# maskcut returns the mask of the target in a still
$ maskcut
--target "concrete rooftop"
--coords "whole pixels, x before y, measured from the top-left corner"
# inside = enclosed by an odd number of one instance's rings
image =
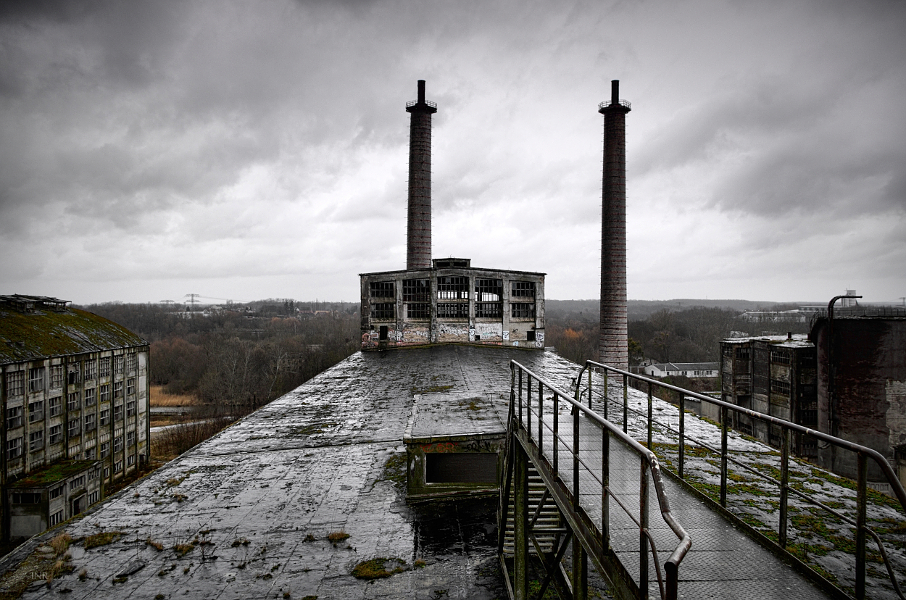
[[[37,578],[22,598],[57,598],[62,591],[69,598],[306,598],[485,598],[506,597],[497,568],[494,516],[496,500],[459,501],[454,504],[410,507],[406,505],[403,438],[415,394],[429,395],[434,403],[446,393],[452,398],[472,396],[505,403],[509,396],[509,361],[512,357],[565,388],[578,367],[553,353],[514,349],[451,346],[378,353],[358,353],[251,415],[72,521],[33,539],[0,562],[0,591],[12,589],[18,581]],[[112,543],[85,550],[85,541],[75,541],[70,549],[72,572],[57,576],[48,587],[43,575],[54,562],[48,541],[64,531],[75,540],[102,532],[120,532]],[[371,582],[354,578],[351,570],[360,562],[378,557],[395,559],[404,572]],[[328,534],[347,533],[350,537],[331,543]]]

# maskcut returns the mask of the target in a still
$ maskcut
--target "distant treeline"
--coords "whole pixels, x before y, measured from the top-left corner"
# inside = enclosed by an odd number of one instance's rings
[[[639,364],[645,357],[660,362],[715,362],[719,360],[719,342],[735,331],[751,335],[795,333],[808,333],[808,323],[753,323],[741,318],[741,310],[733,308],[696,306],[669,308],[662,307],[649,314],[646,309],[653,303],[637,303],[635,312],[631,302],[628,326],[630,364]],[[596,301],[545,301],[546,343],[555,347],[560,355],[580,364],[597,357],[600,319]],[[764,310],[785,310],[793,307],[786,305],[765,306]],[[775,330],[765,331],[770,326]]]
[[[291,301],[278,300],[231,306],[203,315],[199,311],[187,317],[186,310],[151,304],[106,304],[83,306],[88,310],[121,324],[149,341],[151,352],[151,384],[163,386],[166,393],[195,395],[204,402],[215,404],[230,414],[244,414],[289,391],[358,350],[360,344],[358,304],[320,302],[316,308]]]

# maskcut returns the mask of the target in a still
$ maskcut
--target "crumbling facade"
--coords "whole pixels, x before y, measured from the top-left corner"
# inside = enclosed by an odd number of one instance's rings
[[[604,115],[604,159],[602,189],[601,299],[600,304],[599,359],[602,363],[628,371],[627,297],[626,278],[626,248],[625,115],[631,110],[629,102],[619,99],[619,82],[615,79],[612,83],[612,99],[599,105],[599,112]]]
[[[432,269],[381,272],[360,275],[361,289],[362,347],[366,350],[441,343],[469,343],[534,348],[542,348],[544,344],[544,273],[537,273],[473,268],[469,259],[434,259]]]
[[[816,358],[815,345],[803,334],[784,336],[766,336],[724,339],[721,343],[721,358],[722,396],[723,400],[755,411],[799,424],[814,429],[818,427],[816,387]],[[780,433],[766,424],[742,415],[735,415],[732,426],[778,448],[781,444]],[[817,456],[817,446],[813,438],[795,437],[792,450],[801,456],[813,459]],[[718,420],[719,414],[705,414]],[[708,407],[703,406],[702,410],[707,411]]]
[[[69,307],[67,302],[53,298],[15,295],[0,297],[0,398],[2,422],[0,429],[0,498],[2,502],[2,539],[7,540],[32,536],[85,510],[104,496],[104,486],[128,474],[150,458],[149,383],[148,374],[149,347],[147,342],[119,325],[91,313]]]
[[[906,482],[906,312],[891,310],[889,315],[859,315],[858,311],[817,318],[809,335],[815,344],[818,355],[817,399],[818,407],[818,428],[822,431],[874,449],[896,465],[901,481]],[[819,463],[839,473],[853,478],[857,475],[856,456],[828,448],[819,450]],[[881,478],[873,470],[869,460],[869,480]]]

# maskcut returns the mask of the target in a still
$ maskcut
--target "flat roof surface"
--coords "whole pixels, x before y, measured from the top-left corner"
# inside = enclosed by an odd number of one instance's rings
[[[496,554],[495,499],[411,507],[405,503],[405,453],[402,441],[414,395],[509,399],[509,360],[513,358],[566,388],[579,367],[552,353],[508,348],[441,346],[376,353],[358,353],[247,417],[75,519],[28,542],[0,561],[1,590],[36,572],[41,579],[26,590],[22,598],[57,598],[65,590],[70,599],[173,598],[354,598],[504,598]],[[40,573],[54,563],[47,542],[63,531],[77,539],[104,532],[120,532],[111,543],[85,550],[83,541],[70,546],[72,572],[59,575],[48,588]],[[375,558],[400,559],[401,574],[368,582],[350,574],[358,563]],[[341,531],[350,537],[331,543],[326,536]]]
[[[412,407],[404,439],[408,442],[430,443],[441,439],[470,438],[483,435],[505,434],[509,398],[500,398],[498,393],[487,396],[473,394],[461,395],[442,393],[417,394]]]

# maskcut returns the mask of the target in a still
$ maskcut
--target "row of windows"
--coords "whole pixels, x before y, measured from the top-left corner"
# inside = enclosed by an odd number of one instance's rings
[[[437,303],[437,318],[469,318],[469,304],[462,303]],[[475,304],[475,316],[483,318],[502,318],[502,304],[498,302],[480,302]],[[371,318],[375,320],[390,320],[395,319],[395,303],[374,303],[372,307]],[[430,303],[407,303],[406,308],[406,317],[412,319],[426,319],[430,317]],[[535,303],[522,302],[510,304],[512,318],[535,318]]]
[[[7,441],[6,447],[7,457],[10,460],[23,456],[23,437],[18,437]],[[44,430],[29,432],[29,451],[37,451],[44,448]],[[49,429],[48,444],[53,445],[62,443],[62,428],[59,424]],[[70,437],[77,437],[81,432],[79,419],[72,419],[68,425],[68,432]],[[96,430],[94,415],[88,415],[85,419],[85,432]],[[131,447],[136,444],[136,431],[130,431],[126,433],[125,444]],[[124,437],[114,437],[113,442],[113,452],[120,452],[123,447]],[[109,455],[110,442],[104,442],[100,444],[101,459]],[[85,452],[85,459],[94,459],[94,448]]]
[[[22,407],[7,408],[6,417],[6,429],[10,430],[23,425]],[[29,424],[44,420],[44,400],[40,400],[28,403],[28,410]],[[67,410],[71,413],[82,409],[81,392],[72,392],[67,395]],[[58,397],[48,398],[49,417],[59,416],[62,412],[62,398]],[[84,407],[94,406],[97,402],[96,388],[85,389]],[[109,402],[110,396],[110,385],[100,385],[100,402]],[[132,399],[126,402],[126,416],[134,416],[136,412],[136,401]],[[135,389],[135,378],[130,378],[126,384],[127,394],[134,395]],[[114,398],[121,398],[123,389],[122,382],[114,385]],[[101,410],[102,424],[106,424],[105,413],[109,415],[109,410]],[[121,406],[119,412],[121,418]]]
[[[442,300],[461,299],[469,299],[469,277],[463,276],[443,276],[437,278],[437,297]],[[429,302],[431,294],[429,279],[407,279],[402,281],[402,294],[404,302]],[[503,295],[503,282],[499,279],[476,279],[475,287],[476,297],[479,301],[495,302],[500,301]],[[394,281],[378,281],[369,283],[369,296],[373,298],[392,298],[396,297]],[[522,298],[534,298],[536,294],[536,283],[529,281],[512,281],[511,286],[511,296]]]
[[[67,383],[76,384],[83,380],[88,381],[103,377],[111,376],[111,364],[115,374],[131,373],[137,370],[137,355],[133,353],[111,357],[101,357],[98,361],[90,360],[67,364]],[[6,373],[6,386],[8,398],[25,395],[26,371],[22,370]],[[45,390],[45,367],[28,368],[28,393],[36,393]],[[50,380],[48,390],[62,389],[64,377],[63,365],[53,365],[49,367]]]

